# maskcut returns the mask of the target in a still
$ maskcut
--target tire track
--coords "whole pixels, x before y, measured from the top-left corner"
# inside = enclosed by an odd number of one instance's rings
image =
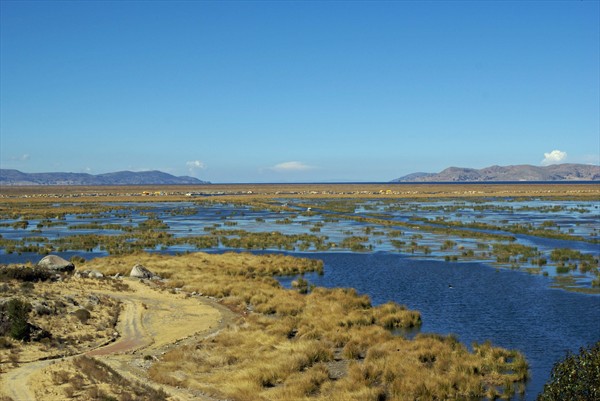
[[[119,316],[116,330],[119,334],[118,340],[90,351],[67,357],[36,361],[23,364],[17,368],[2,374],[2,388],[5,395],[16,401],[35,401],[36,397],[30,385],[31,376],[53,363],[66,361],[81,355],[99,358],[119,372],[122,376],[156,388],[162,388],[177,400],[199,400],[214,401],[214,399],[186,389],[176,388],[162,384],[153,382],[144,374],[128,366],[137,357],[133,353],[151,346],[156,341],[145,328],[143,323],[145,318],[152,314],[152,309],[146,309],[145,304],[149,299],[140,294],[140,283],[135,283],[132,287],[137,289],[134,294],[126,294],[102,291],[102,294],[110,296],[122,302],[123,308]],[[214,335],[233,320],[236,316],[233,312],[215,302],[201,299],[199,305],[217,310],[221,317],[216,326],[199,334],[192,324],[186,338],[165,344],[152,351],[156,354],[163,353],[177,344],[185,343],[209,336]],[[177,302],[177,299],[171,298],[166,294],[161,294],[166,298],[162,300],[154,299],[154,302]],[[185,320],[180,323],[185,324]]]

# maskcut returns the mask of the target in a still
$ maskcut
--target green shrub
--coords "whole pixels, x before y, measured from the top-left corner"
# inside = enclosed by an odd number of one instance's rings
[[[28,316],[32,306],[29,303],[22,301],[17,298],[12,298],[3,306],[2,314],[8,317],[8,333],[0,333],[2,335],[7,334],[17,340],[27,340],[29,337],[29,326],[27,322]]]
[[[577,401],[591,401],[600,399],[600,341],[587,349],[581,348],[578,355],[569,354],[562,360],[556,363],[552,370],[550,380],[545,385],[542,393],[538,395],[537,401],[560,401],[564,400]]]

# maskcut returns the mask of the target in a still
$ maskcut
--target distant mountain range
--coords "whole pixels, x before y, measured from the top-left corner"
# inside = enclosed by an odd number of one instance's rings
[[[483,182],[506,181],[600,181],[600,166],[579,164],[558,164],[543,167],[528,165],[494,166],[478,169],[454,167],[450,167],[438,173],[413,173],[394,180],[391,182]]]
[[[0,185],[22,186],[27,185],[85,185],[90,186],[113,185],[190,185],[209,184],[209,182],[204,181],[188,176],[177,177],[160,171],[149,171],[137,172],[125,171],[94,175],[83,173],[66,173],[62,172],[42,173],[24,173],[18,170],[6,169],[0,169]]]

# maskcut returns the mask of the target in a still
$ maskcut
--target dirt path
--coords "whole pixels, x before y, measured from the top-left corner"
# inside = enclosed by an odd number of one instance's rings
[[[25,364],[18,368],[2,374],[2,381],[3,389],[6,395],[15,401],[31,401],[36,399],[28,383],[29,381],[29,377],[36,372],[44,368],[53,362],[53,360],[46,360],[44,361],[38,361]]]
[[[152,339],[148,335],[142,326],[142,305],[139,299],[131,298],[118,298],[124,303],[124,311],[120,314],[117,328],[120,338],[112,344],[85,353],[89,356],[109,355],[114,353],[130,351],[147,346],[151,343]]]
[[[144,361],[144,356],[157,357],[175,346],[194,341],[217,332],[237,318],[233,312],[213,301],[199,297],[188,297],[155,291],[136,281],[129,281],[134,293],[101,292],[123,302],[123,310],[120,314],[117,329],[120,337],[114,342],[84,354],[99,358],[129,380],[135,380],[156,388],[162,388],[176,400],[191,400],[214,401],[200,393],[151,382],[147,374],[148,361]],[[28,363],[2,374],[2,388],[4,393],[15,401],[35,401],[36,381],[31,379],[49,365],[59,360],[54,359]],[[76,355],[61,359],[68,360]]]

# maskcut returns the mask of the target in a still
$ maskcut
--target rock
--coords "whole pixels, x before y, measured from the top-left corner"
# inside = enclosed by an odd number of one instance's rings
[[[32,309],[37,316],[40,316],[49,315],[53,314],[53,310],[44,302],[36,301],[31,302]]]
[[[79,278],[102,278],[105,276],[100,272],[95,270],[89,271],[91,270],[85,270],[83,271],[79,271],[74,274],[74,277]]]
[[[30,341],[38,342],[46,338],[52,338],[52,337],[51,333],[35,325],[28,323],[27,324],[27,328],[28,332],[27,336]]]
[[[92,294],[88,296],[89,303],[93,305],[98,305],[100,302],[100,298],[97,296]]]
[[[88,271],[88,277],[93,278],[103,278],[104,276],[104,274],[96,270],[91,270],[93,271]]]
[[[37,263],[38,267],[46,268],[46,269],[58,272],[72,272],[75,268],[74,264],[56,255],[47,255]]]
[[[136,264],[132,269],[130,273],[130,277],[133,277],[143,279],[150,279],[154,277],[154,274],[149,270],[147,268],[140,264]]]

